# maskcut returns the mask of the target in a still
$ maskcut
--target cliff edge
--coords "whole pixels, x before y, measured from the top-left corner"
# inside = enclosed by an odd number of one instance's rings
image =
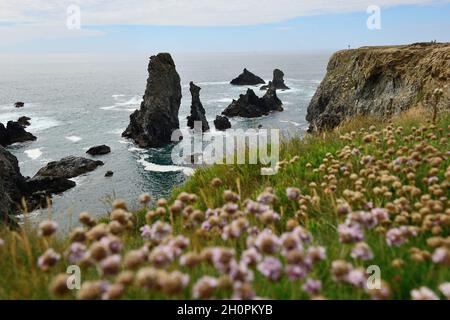
[[[381,118],[388,118],[412,107],[420,105],[426,108],[432,108],[436,105],[438,110],[450,109],[450,43],[418,43],[413,45],[374,47],[363,47],[358,49],[338,51],[330,59],[327,69],[327,74],[313,97],[308,108],[306,119],[310,124],[310,131],[336,128],[344,120],[360,115],[369,115]]]

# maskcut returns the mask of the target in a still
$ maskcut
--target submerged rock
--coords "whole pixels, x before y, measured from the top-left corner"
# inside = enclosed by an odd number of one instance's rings
[[[224,116],[218,115],[217,115],[215,120],[214,121],[215,128],[218,130],[223,131],[227,129],[231,128],[231,124],[228,118]]]
[[[265,84],[265,81],[251,72],[246,69],[244,69],[242,74],[241,74],[230,82],[233,85],[252,85]]]
[[[204,132],[209,130],[209,125],[205,115],[205,110],[201,102],[200,97],[200,92],[201,88],[197,86],[192,82],[190,82],[190,90],[192,98],[192,101],[190,110],[190,114],[187,118],[187,124],[192,130],[194,127],[194,122],[198,121],[202,121],[202,131]]]
[[[260,98],[256,95],[252,89],[248,89],[245,95],[241,94],[238,100],[234,100],[222,113],[224,115],[229,117],[233,117],[237,116],[249,118],[259,117],[267,114],[273,111],[283,111],[282,104],[281,100],[277,97],[275,89],[269,84],[269,88],[264,96]]]
[[[13,105],[17,108],[25,107],[24,106],[24,102],[21,102],[19,101],[17,102]]]
[[[272,83],[273,87],[277,90],[287,90],[291,89],[284,83],[284,74],[281,70],[277,69],[276,68],[273,72],[273,78]],[[269,85],[266,85],[261,87],[261,90],[267,90],[269,87]]]
[[[338,51],[330,59],[327,69],[327,74],[317,90],[308,107],[306,119],[310,124],[310,131],[331,129],[336,127],[343,121],[359,115],[374,116],[381,119],[385,119],[398,114],[415,106],[422,106],[429,109],[444,110],[450,110],[450,91],[448,85],[450,78],[450,44],[428,43],[415,44],[401,46],[363,47],[358,49]],[[443,93],[436,97],[436,92]]]
[[[110,147],[106,145],[102,145],[98,146],[92,147],[90,149],[85,152],[93,156],[100,155],[104,155],[110,153],[111,151]]]
[[[68,156],[58,161],[50,162],[46,166],[42,168],[36,173],[35,177],[60,177],[69,179],[70,178],[76,177],[85,173],[95,170],[98,166],[102,166],[104,163],[101,161],[97,161],[80,157]]]
[[[18,142],[35,141],[37,138],[33,135],[25,130],[23,126],[18,122],[13,121],[9,121],[6,127],[0,123],[0,145],[5,146]]]
[[[139,110],[136,110],[130,117],[130,123],[122,136],[132,139],[141,147],[145,148],[154,147],[161,147],[171,142],[171,138],[173,131],[179,128],[178,114],[182,95],[181,91],[180,78],[176,70],[175,64],[169,53],[161,53],[151,57],[148,67],[149,76],[147,81],[147,85],[144,97]]]

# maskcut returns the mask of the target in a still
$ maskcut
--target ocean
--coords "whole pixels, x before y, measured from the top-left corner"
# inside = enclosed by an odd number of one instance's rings
[[[137,196],[144,192],[150,193],[154,198],[168,197],[173,187],[186,181],[191,171],[171,163],[171,145],[163,148],[146,150],[138,148],[130,141],[122,138],[121,134],[129,123],[129,115],[139,107],[146,87],[148,55],[129,55],[61,54],[31,55],[0,55],[0,122],[5,124],[9,120],[16,120],[21,116],[31,117],[31,126],[26,129],[37,137],[37,141],[12,145],[8,148],[18,159],[23,176],[32,176],[50,161],[58,160],[69,155],[89,157],[85,152],[90,147],[102,144],[110,146],[112,150],[110,154],[95,158],[104,161],[105,165],[92,172],[74,179],[78,186],[62,194],[54,196],[51,210],[38,210],[29,214],[29,220],[33,225],[49,217],[58,222],[61,228],[67,230],[76,225],[78,214],[85,210],[97,217],[104,216],[114,198],[124,198],[132,209],[137,207]],[[244,67],[267,81],[271,80],[274,67],[285,72],[285,82],[292,90],[277,92],[285,111],[254,119],[235,118],[231,120],[233,128],[257,128],[260,124],[265,128],[280,128],[290,136],[304,133],[308,126],[305,120],[307,105],[324,76],[330,53],[295,54],[227,53],[228,54],[173,55],[182,83],[183,97],[179,115],[181,129],[187,127],[186,118],[189,113],[191,100],[188,83],[192,81],[202,88],[200,95],[210,126],[214,129],[213,120],[235,99],[248,88],[231,86],[229,82],[241,73]],[[25,101],[25,108],[13,108],[16,101]],[[115,173],[113,177],[105,179],[104,175],[109,169]],[[265,92],[254,88],[256,94],[262,96]],[[210,134],[219,134],[213,129]]]

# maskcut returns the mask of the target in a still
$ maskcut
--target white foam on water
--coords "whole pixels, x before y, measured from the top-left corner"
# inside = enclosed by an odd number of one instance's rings
[[[301,124],[297,122],[284,120],[280,120],[280,122],[284,123],[288,123],[292,124],[296,126],[301,126]]]
[[[114,105],[118,106],[122,106],[139,105],[141,101],[141,100],[140,96],[135,96],[130,99],[124,102],[119,102]]]
[[[128,151],[133,152],[146,152],[147,150],[141,148],[135,147],[130,147],[128,150]]]
[[[60,122],[52,118],[44,117],[36,117],[30,116],[31,120],[30,119],[31,124],[27,129],[27,131],[36,132],[43,131],[53,127],[59,126]]]
[[[35,149],[29,149],[24,151],[24,152],[30,159],[35,160],[41,157],[42,153],[39,147]]]
[[[230,82],[228,81],[215,81],[217,82],[211,81],[213,82],[202,82],[196,83],[197,85],[202,86],[221,85],[223,85],[230,84]],[[188,85],[184,85],[188,87],[189,87],[189,83]]]
[[[74,142],[78,142],[82,140],[82,138],[77,136],[66,136],[68,137],[64,137],[68,140]]]
[[[112,106],[100,107],[101,110],[108,110],[116,108],[116,106],[114,105]]]
[[[156,164],[146,161],[144,157],[136,161],[144,166],[144,170],[148,171],[159,172],[175,172],[182,171],[185,175],[189,176],[193,175],[195,172],[194,168],[185,167],[170,165],[160,165]]]
[[[123,131],[123,129],[122,129],[118,128],[120,129],[115,129],[107,132],[108,134],[121,135]]]
[[[112,98],[116,100],[121,97],[124,97],[126,95],[122,94],[114,94],[113,93]]]
[[[7,122],[12,120],[15,121],[20,117],[21,113],[19,112],[7,112],[9,113],[4,113],[0,114],[0,123],[3,123],[6,127]]]
[[[231,98],[219,98],[221,99],[216,99],[208,100],[207,103],[231,103],[233,99]]]

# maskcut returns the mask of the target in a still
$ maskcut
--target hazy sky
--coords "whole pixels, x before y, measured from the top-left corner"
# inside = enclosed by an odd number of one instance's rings
[[[186,52],[243,52],[336,50],[350,46],[394,44],[436,40],[446,42],[450,41],[450,0],[247,0],[86,0],[82,1],[46,0],[0,0],[0,51],[14,53],[58,52],[130,53],[164,51],[181,53]],[[367,8],[374,5],[380,7],[381,29],[370,30],[365,23],[372,13],[367,13]],[[79,20],[81,29],[76,29]],[[78,7],[80,13],[78,21]]]

